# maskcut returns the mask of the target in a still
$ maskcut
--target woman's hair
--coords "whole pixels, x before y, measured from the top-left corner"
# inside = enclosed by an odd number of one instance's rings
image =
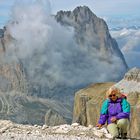
[[[120,89],[114,86],[110,87],[108,91],[106,92],[106,96],[108,99],[109,95],[111,95],[112,91],[115,93],[118,98],[122,96],[121,95]]]

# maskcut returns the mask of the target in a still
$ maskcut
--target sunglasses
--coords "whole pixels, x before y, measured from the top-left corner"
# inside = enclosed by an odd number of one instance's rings
[[[108,96],[111,97],[109,98],[114,97],[116,96],[116,94],[113,94]]]

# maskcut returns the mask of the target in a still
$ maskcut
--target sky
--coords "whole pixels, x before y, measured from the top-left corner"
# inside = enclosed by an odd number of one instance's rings
[[[139,6],[140,4],[140,0],[134,0],[136,1],[128,0],[68,0],[50,0],[51,9],[51,13],[54,14],[58,11],[61,10],[72,10],[77,6],[87,5],[96,15],[103,18],[107,20],[113,20],[113,21],[119,18],[120,20],[120,18],[124,20],[132,18],[135,19],[140,19],[140,14],[139,16],[140,10]],[[2,27],[9,19],[10,15],[10,11],[13,4],[16,0],[0,0],[0,26]],[[43,0],[41,1],[46,1],[44,0]],[[23,0],[25,1],[27,0]],[[42,0],[38,0],[40,1]],[[49,0],[45,0],[47,1]]]

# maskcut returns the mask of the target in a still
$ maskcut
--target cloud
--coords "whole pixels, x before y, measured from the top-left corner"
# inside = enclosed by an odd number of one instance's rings
[[[138,28],[139,29],[127,28],[129,29],[125,28],[117,31],[111,31],[112,36],[116,39],[119,44],[120,49],[121,48],[123,54],[124,54],[126,61],[130,68],[131,67],[140,67],[140,62],[138,61],[140,58],[140,38],[139,40],[140,36],[140,29]]]
[[[94,82],[101,82],[115,80],[119,79],[125,71],[125,67],[121,59],[112,55],[111,59],[102,53],[100,53],[93,48],[85,46],[86,47],[82,47],[77,44],[74,37],[74,29],[69,27],[64,27],[57,23],[51,15],[50,10],[45,9],[44,4],[37,1],[32,2],[18,3],[18,5],[15,5],[12,11],[11,21],[8,25],[8,29],[12,37],[15,39],[13,44],[9,48],[9,52],[7,52],[7,61],[15,61],[16,57],[21,61],[25,69],[29,83],[30,88],[34,94],[42,94],[46,96],[48,94],[67,93],[69,90],[68,94],[73,93],[76,88],[80,88]]]

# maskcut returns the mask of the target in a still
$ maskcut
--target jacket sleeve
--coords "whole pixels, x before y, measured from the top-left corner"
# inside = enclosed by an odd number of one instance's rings
[[[123,98],[122,101],[121,106],[122,104],[122,112],[119,113],[116,117],[117,119],[128,118],[129,120],[130,112],[130,105],[127,101],[127,100]]]
[[[105,100],[102,105],[100,113],[100,117],[98,123],[104,125],[105,124],[108,117],[108,100]]]

